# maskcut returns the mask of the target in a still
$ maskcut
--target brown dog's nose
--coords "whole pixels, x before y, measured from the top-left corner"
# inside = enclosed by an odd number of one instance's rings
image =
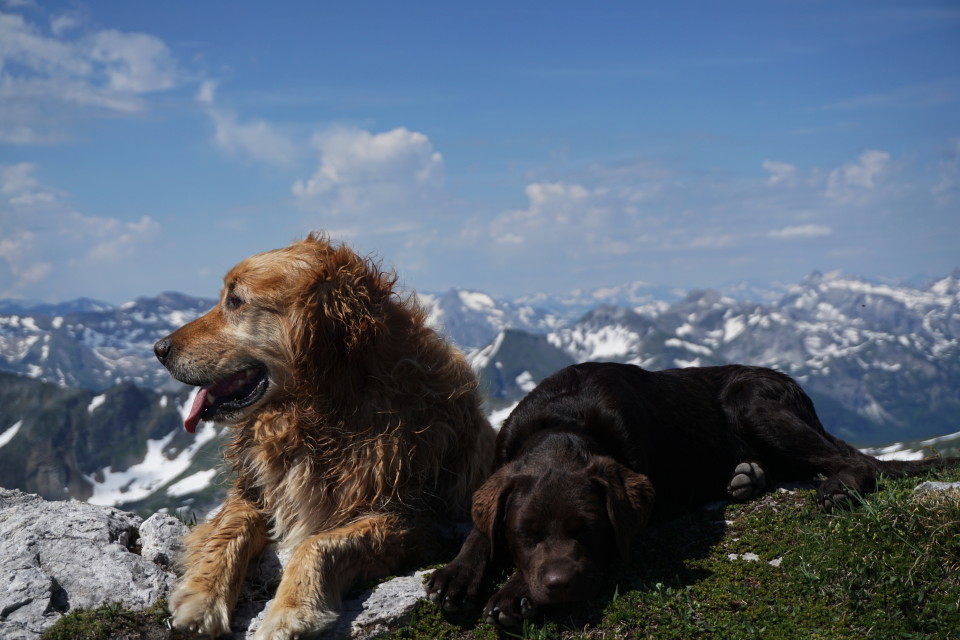
[[[168,336],[156,342],[154,346],[154,352],[156,356],[161,363],[164,363],[170,353],[172,348],[172,343]]]
[[[542,583],[552,593],[560,593],[564,592],[571,587],[574,581],[574,576],[573,572],[559,568],[554,568],[547,571],[543,576]]]

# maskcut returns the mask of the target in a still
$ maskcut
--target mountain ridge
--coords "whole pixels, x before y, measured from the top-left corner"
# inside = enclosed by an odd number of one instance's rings
[[[712,290],[692,290],[670,302],[632,298],[634,307],[600,302],[581,313],[500,300],[480,292],[452,290],[438,296],[419,296],[432,324],[458,343],[479,373],[492,421],[499,423],[518,400],[546,375],[575,361],[596,360],[627,362],[654,369],[736,362],[779,368],[798,379],[813,399],[827,430],[857,445],[878,447],[893,442],[923,441],[960,431],[960,269],[920,287],[873,282],[836,273],[813,273],[798,284],[786,286],[776,303],[756,302]],[[152,356],[152,342],[213,306],[214,300],[167,292],[115,306],[86,301],[39,309],[64,315],[38,313],[0,301],[0,378],[0,470],[0,485],[25,489],[52,499],[71,497],[144,510],[191,506],[201,509],[216,501],[226,478],[216,470],[227,430],[207,424],[193,437],[180,427],[192,390],[174,381]]]

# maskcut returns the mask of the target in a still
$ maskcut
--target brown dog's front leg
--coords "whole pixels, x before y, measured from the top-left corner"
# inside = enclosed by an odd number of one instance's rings
[[[337,619],[342,592],[357,581],[388,575],[406,560],[417,537],[417,530],[407,527],[401,519],[391,515],[375,514],[354,521],[344,526],[309,537],[295,548],[286,566],[274,600],[253,640],[291,640],[295,638],[310,637],[334,625]]]
[[[446,611],[460,611],[472,609],[476,606],[477,598],[491,555],[491,546],[487,536],[474,528],[469,534],[456,558],[444,567],[433,572],[424,586],[429,599]]]
[[[185,572],[170,600],[173,624],[176,628],[215,638],[230,632],[230,618],[246,571],[251,560],[261,553],[267,542],[266,525],[260,513],[252,503],[236,495],[231,495],[225,502],[223,507],[210,522],[198,526],[185,538],[186,552],[180,563],[185,567]]]

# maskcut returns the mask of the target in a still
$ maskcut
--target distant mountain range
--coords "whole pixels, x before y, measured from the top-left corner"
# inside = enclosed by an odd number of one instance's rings
[[[567,364],[588,360],[630,362],[652,369],[738,362],[776,367],[796,377],[812,396],[824,424],[834,433],[861,446],[923,441],[960,430],[960,270],[922,286],[879,284],[852,276],[815,273],[796,285],[734,287],[728,290],[679,292],[651,289],[642,283],[565,296],[499,300],[478,291],[453,290],[441,295],[420,295],[434,325],[462,347],[479,373],[493,421],[501,421],[515,403],[541,379]],[[0,300],[0,372],[0,429],[0,486],[29,490],[50,498],[73,497],[147,511],[191,505],[199,508],[217,501],[225,477],[216,470],[223,435],[209,424],[190,437],[180,426],[191,390],[172,380],[151,354],[153,342],[213,306],[214,301],[170,292],[117,306],[82,298],[57,305]],[[937,442],[941,448],[954,446],[950,439]]]

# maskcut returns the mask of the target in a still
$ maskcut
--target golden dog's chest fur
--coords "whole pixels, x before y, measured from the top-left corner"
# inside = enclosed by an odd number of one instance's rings
[[[432,540],[437,523],[468,516],[471,494],[491,471],[493,432],[482,413],[475,376],[461,355],[425,324],[425,313],[411,299],[401,299],[394,291],[394,277],[347,248],[313,235],[304,241],[244,260],[228,274],[218,306],[156,344],[157,355],[177,379],[202,387],[190,419],[216,419],[231,425],[234,436],[226,455],[237,477],[234,487],[218,515],[189,534],[184,564],[186,571],[170,603],[177,627],[213,636],[229,631],[229,618],[247,565],[271,540],[292,551],[274,603],[256,637],[291,638],[324,628],[332,619],[342,591],[357,580],[388,574],[422,553]]]

